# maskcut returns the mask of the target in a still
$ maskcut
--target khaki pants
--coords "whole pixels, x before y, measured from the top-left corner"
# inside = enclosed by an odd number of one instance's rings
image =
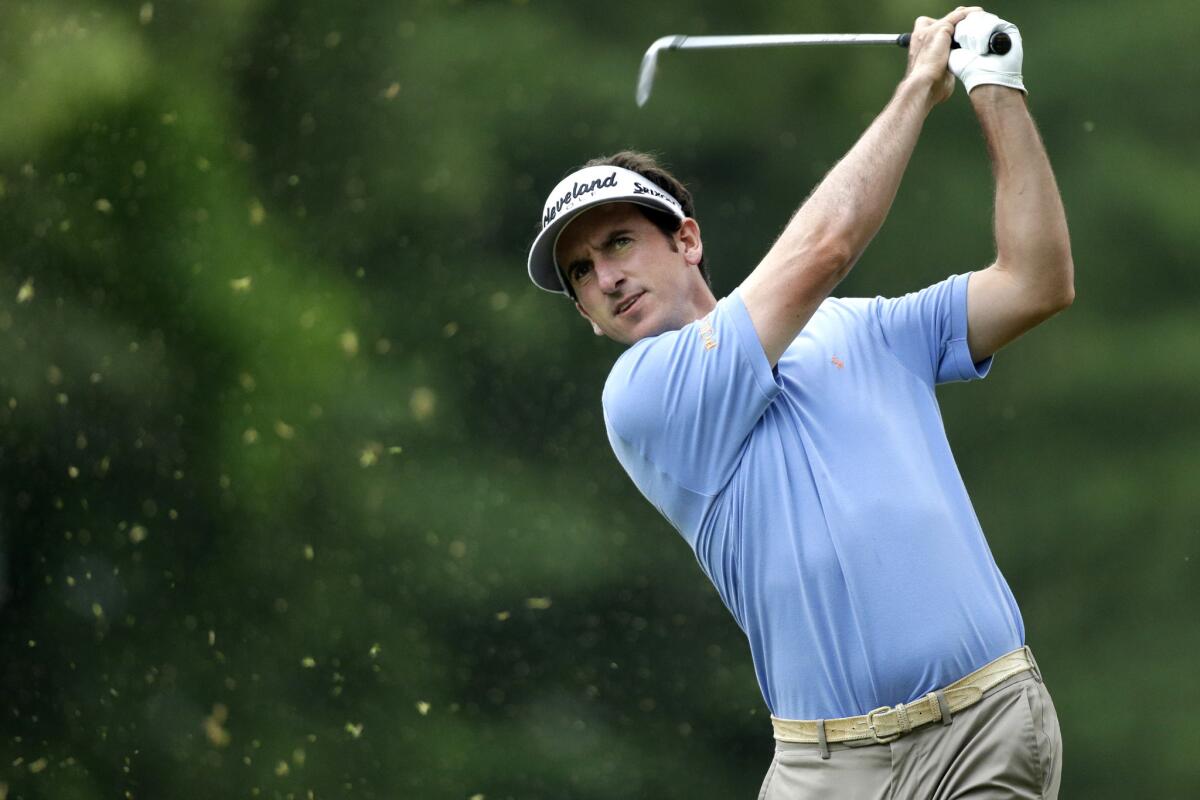
[[[948,800],[955,798],[975,800],[1004,800],[1030,798],[1053,800],[1058,797],[1061,768],[1062,745],[1057,715],[1046,686],[1031,672],[1024,672],[989,690],[979,702],[954,714],[949,726],[933,722],[885,745],[869,741],[828,745],[830,758],[822,760],[819,745],[776,741],[776,751],[759,794],[759,800],[807,800],[811,798],[836,798],[840,800]]]

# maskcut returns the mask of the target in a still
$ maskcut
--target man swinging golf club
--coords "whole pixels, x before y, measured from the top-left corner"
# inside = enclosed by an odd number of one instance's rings
[[[682,534],[749,640],[760,687],[772,715],[776,748],[761,798],[1056,798],[1061,767],[1061,740],[1053,704],[1025,641],[1020,611],[993,559],[948,446],[934,393],[935,384],[983,378],[995,351],[1073,302],[1073,266],[1065,217],[1050,165],[1024,101],[1021,36],[1015,27],[977,8],[960,8],[940,19],[916,19],[905,74],[885,109],[806,200],[757,266],[733,293],[717,301],[707,283],[701,235],[687,190],[648,157],[630,152],[593,162],[565,178],[549,196],[528,262],[531,279],[541,288],[569,295],[596,332],[630,345],[614,365],[603,392],[604,417],[612,449],[639,489]],[[995,173],[995,263],[899,298],[835,299],[828,295],[854,265],[884,220],[929,111],[953,93],[955,75],[963,82],[985,135]],[[986,42],[997,30],[1009,34],[1013,47],[1004,55],[988,54]]]

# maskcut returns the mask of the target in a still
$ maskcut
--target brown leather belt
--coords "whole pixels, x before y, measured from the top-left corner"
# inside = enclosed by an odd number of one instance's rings
[[[1025,671],[1032,671],[1039,681],[1041,677],[1031,650],[1027,646],[1000,657],[941,690],[930,693],[911,703],[879,707],[862,716],[819,720],[788,720],[771,716],[775,739],[786,742],[817,743],[825,750],[828,743],[873,740],[880,744],[892,741],[924,725],[939,721],[949,724],[951,715],[978,702],[988,690]]]

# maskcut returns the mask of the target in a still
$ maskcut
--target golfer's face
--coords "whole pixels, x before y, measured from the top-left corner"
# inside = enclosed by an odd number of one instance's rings
[[[675,241],[650,222],[635,204],[615,203],[600,206],[581,215],[562,232],[556,248],[557,262],[574,289],[580,311],[590,320],[597,332],[629,345],[644,337],[681,327],[689,322],[686,309],[690,280],[703,280],[694,266],[688,264]]]

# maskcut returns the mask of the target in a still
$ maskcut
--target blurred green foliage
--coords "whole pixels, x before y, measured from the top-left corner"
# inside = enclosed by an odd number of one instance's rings
[[[904,59],[886,48],[666,54],[648,107],[633,105],[635,71],[646,45],[666,33],[908,30],[915,15],[945,10],[904,0],[850,4],[465,2],[11,0],[0,28],[0,797],[728,798],[753,796],[771,755],[770,730],[743,639],[681,541],[638,494],[609,453],[599,412],[599,390],[619,347],[594,338],[569,305],[531,287],[523,263],[545,192],[575,163],[625,146],[659,151],[693,187],[718,292],[736,287],[811,187],[887,101]],[[1058,706],[1066,742],[1064,798],[1194,797],[1200,794],[1197,594],[1200,352],[1196,148],[1200,67],[1192,42],[1200,10],[1186,3],[1024,3],[993,8],[1023,28],[1030,99],[1059,178],[1072,227],[1079,298],[1072,309],[1004,352],[988,382],[942,393],[945,424],[997,559],[1013,587]],[[890,220],[841,293],[894,295],[989,261],[990,167],[962,90],[930,119]]]

